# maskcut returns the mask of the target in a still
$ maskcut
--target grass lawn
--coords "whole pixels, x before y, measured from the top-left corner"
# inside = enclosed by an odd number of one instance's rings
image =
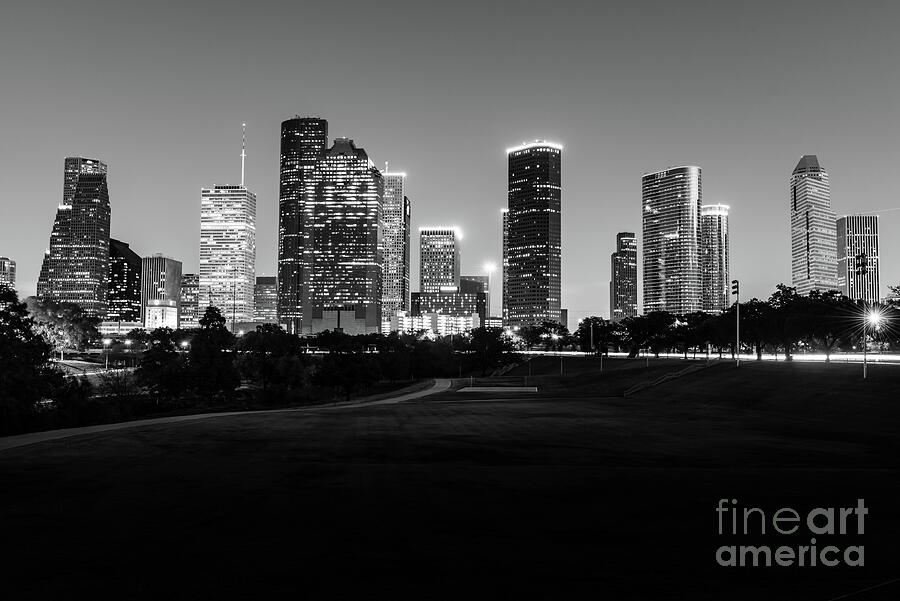
[[[725,362],[622,399],[614,390],[685,366],[677,361],[605,363],[603,375],[587,360],[571,359],[561,379],[547,372],[535,397],[449,392],[400,405],[219,418],[185,424],[144,426],[0,452],[0,522],[13,559],[4,564],[7,588],[18,588],[16,599],[105,592],[129,599],[246,597],[357,598],[420,598],[797,599],[826,600],[896,578],[900,461],[900,367],[876,366],[864,382],[856,365],[746,363],[738,370]],[[865,567],[719,567],[714,552],[723,544],[809,545],[809,536],[718,536],[716,507],[721,497],[771,512],[779,508],[850,507],[863,497],[869,509],[864,536],[819,536],[818,545],[865,545]],[[895,599],[899,590],[895,584],[856,595],[853,600]],[[555,357],[531,367],[551,371]]]

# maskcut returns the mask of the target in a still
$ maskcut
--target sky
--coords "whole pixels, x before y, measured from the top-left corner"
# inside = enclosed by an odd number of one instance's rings
[[[240,182],[241,122],[247,122],[247,186],[257,193],[257,274],[276,273],[279,122],[296,114],[327,118],[331,136],[351,136],[376,164],[407,173],[414,234],[424,225],[454,225],[462,229],[462,273],[481,273],[485,262],[501,262],[501,208],[506,205],[506,148],[537,137],[563,144],[562,191],[562,297],[572,328],[583,315],[608,315],[609,258],[618,231],[640,231],[640,175],[675,165],[701,165],[704,203],[730,204],[732,276],[742,281],[742,296],[766,298],[778,282],[790,282],[788,179],[801,154],[816,154],[831,178],[833,209],[839,214],[889,210],[881,214],[882,289],[900,282],[900,209],[896,178],[900,136],[900,2],[513,2],[358,2],[235,2],[23,1],[5,9],[0,29],[0,253],[17,261],[19,294],[32,295],[62,190],[63,158],[72,154],[99,158],[108,163],[112,235],[143,255],[161,252],[184,262],[184,272],[197,272],[201,187]],[[418,240],[413,241],[412,289],[418,290]],[[494,291],[494,314],[499,311],[499,284]]]

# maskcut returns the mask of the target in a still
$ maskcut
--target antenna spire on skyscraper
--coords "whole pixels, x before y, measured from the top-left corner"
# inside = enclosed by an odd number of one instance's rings
[[[241,163],[241,186],[244,187],[245,175],[245,159],[246,157],[245,146],[246,148],[245,139],[246,123],[242,123],[242,140]]]

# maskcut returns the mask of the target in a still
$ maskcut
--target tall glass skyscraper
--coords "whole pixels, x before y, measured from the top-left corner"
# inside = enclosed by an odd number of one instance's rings
[[[328,147],[328,124],[326,120],[315,117],[295,117],[282,122],[280,144],[279,228],[278,247],[278,320],[290,333],[301,333],[305,292],[302,288],[304,265],[310,254],[306,249],[306,236],[304,201],[307,184],[319,160]]]
[[[256,246],[256,196],[243,185],[218,185],[201,190],[201,230],[199,276],[199,307],[201,314],[209,306],[217,306],[230,322],[249,322],[253,320]]]
[[[425,227],[420,229],[420,272],[419,291],[425,293],[440,292],[442,288],[458,287],[460,279],[460,253],[457,243],[458,233],[456,229],[451,227]]]
[[[509,272],[508,249],[509,219],[508,218],[509,212],[508,208],[501,209],[502,225],[502,268],[501,311],[501,318],[504,325],[508,325],[508,280]]]
[[[100,160],[80,157],[67,157],[64,162],[63,200],[59,206],[50,239],[50,249],[45,255],[38,284],[39,296],[61,302],[70,302],[79,305],[87,315],[105,318],[107,309],[107,297],[109,270],[109,243],[110,207],[107,183],[107,166]]]
[[[836,224],[838,268],[839,276],[842,281],[843,294],[851,299],[864,301],[870,304],[880,302],[880,262],[879,239],[879,217],[875,215],[848,215],[838,219]]]
[[[700,254],[701,276],[701,309],[707,312],[724,312],[730,304],[729,225],[728,220],[729,206],[721,204],[701,206],[701,233]]]
[[[632,232],[619,232],[616,237],[616,251],[611,254],[610,305],[610,320],[619,321],[627,317],[636,316],[638,311],[638,271],[637,266],[638,256],[636,235]]]
[[[800,294],[806,295],[814,289],[827,290],[840,290],[837,269],[836,216],[831,207],[830,186],[828,174],[820,165],[815,155],[804,155],[799,161],[790,177],[790,207],[792,263],[792,284]]]
[[[381,174],[362,148],[357,148],[350,138],[336,138],[334,143],[317,162],[309,178],[303,203],[304,244],[303,289],[304,304],[302,319],[304,333],[313,334],[321,331],[339,329],[349,334],[376,333],[381,332],[382,268],[382,221],[384,182]]]
[[[410,202],[405,193],[406,174],[399,172],[387,172],[383,173],[384,183],[383,218],[383,281],[382,304],[382,333],[390,332],[391,317],[398,311],[408,311],[410,307],[410,227],[411,209]]]
[[[536,141],[507,149],[508,167],[508,198],[506,258],[508,275],[504,276],[506,287],[504,314],[509,326],[538,325],[545,321],[560,322],[561,316],[561,145],[542,141]]]
[[[699,311],[701,307],[701,278],[699,254],[700,232],[700,210],[702,199],[702,182],[700,166],[681,166],[646,174],[642,178],[643,278],[644,312],[667,311],[678,315]]]
[[[110,238],[110,267],[108,293],[107,321],[128,322],[136,322],[140,320],[141,312],[141,282],[142,260],[126,243]]]

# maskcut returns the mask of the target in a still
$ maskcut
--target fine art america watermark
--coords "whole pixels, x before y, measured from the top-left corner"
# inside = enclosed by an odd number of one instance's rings
[[[863,499],[857,499],[856,507],[840,507],[814,508],[803,513],[786,506],[769,513],[758,507],[739,507],[736,499],[720,499],[716,508],[719,536],[731,538],[740,537],[741,541],[753,542],[753,538],[780,536],[803,537],[803,544],[793,545],[725,544],[717,548],[716,560],[719,565],[728,567],[743,566],[792,566],[805,567],[864,566],[864,545],[858,543],[865,530],[865,520],[868,510]],[[821,541],[817,541],[817,536],[829,538]],[[808,543],[804,534],[809,536]]]

